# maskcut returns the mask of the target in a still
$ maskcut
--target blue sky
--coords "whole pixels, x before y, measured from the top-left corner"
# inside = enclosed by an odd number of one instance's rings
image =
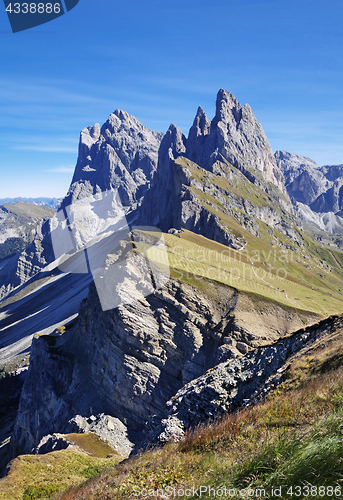
[[[144,1],[80,0],[78,5],[66,15],[39,27],[13,34],[4,8],[0,6],[0,165],[1,172],[0,198],[20,196],[63,196],[68,188],[77,157],[79,133],[86,126],[105,122],[109,114],[117,108],[126,110],[152,129],[165,132],[172,122],[187,133],[199,104],[212,120],[214,112],[216,93],[221,87],[232,92],[242,104],[248,102],[261,123],[274,150],[281,149],[310,157],[320,164],[343,164],[343,0],[212,0],[211,4],[202,0]]]

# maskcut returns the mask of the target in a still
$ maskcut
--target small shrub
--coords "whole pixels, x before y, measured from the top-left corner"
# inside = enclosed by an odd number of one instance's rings
[[[96,465],[92,465],[84,469],[81,473],[84,477],[89,478],[91,478],[95,476],[100,474],[105,469],[101,467]]]
[[[23,494],[23,500],[30,500],[44,498],[49,498],[60,490],[60,487],[57,485],[45,485],[43,486],[31,486],[26,489]]]

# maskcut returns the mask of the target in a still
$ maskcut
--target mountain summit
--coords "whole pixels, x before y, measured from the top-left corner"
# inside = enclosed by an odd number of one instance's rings
[[[251,108],[247,103],[243,107],[232,94],[225,90],[220,90],[217,95],[215,115],[211,123],[200,106],[187,139],[173,123],[166,134],[154,132],[143,125],[133,116],[121,110],[116,110],[102,127],[98,124],[93,127],[87,127],[81,132],[77,165],[68,194],[64,202],[64,206],[80,198],[95,194],[98,190],[118,189],[124,206],[132,206],[142,201],[158,170],[162,170],[162,175],[168,174],[165,163],[170,158],[174,160],[181,155],[209,171],[216,172],[216,162],[229,163],[242,172],[250,181],[264,188],[265,182],[271,182],[287,197],[283,176],[277,165],[272,151],[261,125],[256,119]]]
[[[277,166],[273,153],[262,127],[255,117],[251,107],[246,103],[243,107],[232,94],[222,88],[217,95],[215,116],[210,123],[203,110],[199,108],[193,124],[190,130],[187,145],[186,156],[205,168],[211,169],[216,161],[226,161],[233,165],[241,171],[252,181],[251,170],[255,169],[261,171],[265,180],[273,183],[281,192],[286,193],[282,174]]]

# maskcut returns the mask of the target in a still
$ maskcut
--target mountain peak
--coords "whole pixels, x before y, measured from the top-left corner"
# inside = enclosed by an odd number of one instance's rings
[[[163,134],[152,131],[131,114],[117,108],[101,127],[97,124],[93,127],[87,127],[81,132],[78,159],[71,185],[67,195],[63,202],[63,207],[81,198],[88,197],[100,191],[111,189],[118,189],[122,196],[122,203],[126,206],[133,206],[145,195],[157,167],[158,153]]]
[[[164,158],[167,154],[172,159],[176,159],[178,156],[183,155],[186,151],[186,144],[187,140],[182,132],[175,124],[171,124],[161,143],[159,154],[159,158]]]
[[[169,161],[174,160],[179,156],[184,156],[207,170],[212,171],[216,162],[228,162],[239,170],[251,181],[265,187],[265,181],[272,182],[287,196],[284,186],[282,173],[278,168],[272,151],[261,125],[256,119],[249,104],[242,106],[233,94],[222,88],[217,94],[215,115],[212,121],[208,119],[202,107],[199,106],[187,139],[176,125],[171,124],[166,134],[155,132],[146,127],[135,117],[120,109],[116,109],[101,128],[98,124],[84,129],[81,133],[79,156],[72,184],[65,203],[70,203],[81,197],[89,196],[100,190],[119,189],[122,194],[124,206],[137,205],[150,187],[158,165],[170,171]]]
[[[206,138],[210,134],[211,128],[211,123],[208,119],[203,109],[199,106],[192,126],[189,131],[188,139],[187,144],[187,156],[191,159],[197,163],[201,163],[202,159],[201,149],[199,149],[199,143],[202,147]]]
[[[190,130],[189,134],[190,136],[193,132],[193,130],[196,134],[196,136],[204,135],[203,136],[209,135],[210,131],[210,128],[211,124],[201,106],[199,106],[192,126]]]
[[[216,111],[215,120],[220,121],[226,121],[230,115],[230,111],[236,119],[241,111],[242,107],[234,95],[229,92],[225,90],[221,89],[217,94],[216,105]]]
[[[199,106],[193,125],[190,130],[187,142],[187,157],[208,170],[212,170],[214,164],[218,161],[227,161],[238,169],[251,180],[255,178],[256,183],[258,176],[257,171],[261,171],[264,179],[274,184],[287,197],[282,174],[279,170],[269,143],[262,127],[255,117],[251,107],[246,103],[243,107],[232,93],[222,89],[217,93],[216,106],[216,112],[212,122],[208,120],[203,110]]]

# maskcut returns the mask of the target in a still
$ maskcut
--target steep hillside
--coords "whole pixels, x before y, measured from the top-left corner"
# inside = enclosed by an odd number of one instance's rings
[[[62,495],[60,499],[77,500],[113,499],[142,497],[147,493],[158,495],[187,491],[189,498],[197,498],[202,487],[202,498],[213,498],[215,492],[223,496],[225,487],[228,497],[237,498],[248,495],[257,498],[293,498],[295,494],[302,498],[339,498],[342,494],[343,483],[342,464],[342,410],[343,382],[341,346],[342,340],[342,326],[328,335],[324,335],[308,350],[290,362],[282,376],[281,383],[261,405],[251,405],[218,421],[188,432],[184,440],[136,457],[97,478],[85,486]]]
[[[0,498],[6,500],[21,500],[30,491],[38,497],[44,492],[61,492],[56,498],[63,500],[86,500],[142,498],[149,493],[155,497],[168,496],[175,492],[187,492],[188,497],[196,499],[202,486],[202,498],[212,498],[215,492],[226,489],[228,497],[239,498],[249,493],[255,498],[291,498],[296,495],[306,499],[308,490],[313,498],[339,498],[342,494],[343,483],[342,466],[342,415],[343,381],[341,345],[343,339],[342,316],[322,322],[318,339],[290,357],[276,376],[269,381],[267,394],[262,402],[245,401],[244,407],[196,429],[188,430],[182,440],[132,457],[113,468],[113,459],[109,458],[100,460],[68,450],[33,456],[23,456],[16,459],[7,478],[0,480]],[[86,470],[93,479],[85,483]],[[95,452],[96,447],[93,443],[90,448]],[[68,485],[74,485],[74,489],[68,490]],[[54,474],[48,472],[53,466]]]

